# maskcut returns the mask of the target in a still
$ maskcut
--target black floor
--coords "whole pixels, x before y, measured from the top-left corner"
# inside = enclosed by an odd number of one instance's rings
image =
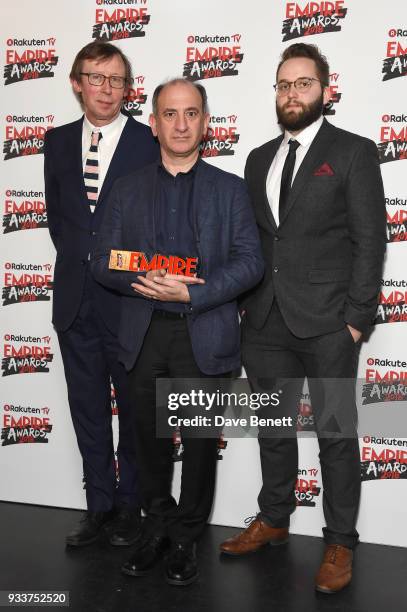
[[[316,593],[313,589],[313,577],[319,564],[323,547],[321,538],[291,535],[289,544],[281,547],[266,547],[259,552],[239,559],[220,557],[217,551],[220,542],[237,531],[232,528],[210,526],[199,546],[200,576],[198,582],[187,587],[173,587],[164,583],[162,566],[156,568],[147,576],[140,578],[126,577],[119,572],[120,565],[129,555],[129,549],[113,547],[103,540],[83,549],[65,549],[64,536],[80,518],[80,512],[1,502],[0,509],[0,590],[62,590],[70,592],[70,610],[81,612],[312,612],[393,612],[407,610],[407,549],[367,544],[360,544],[355,555],[354,578],[352,585],[340,593],[330,596]]]

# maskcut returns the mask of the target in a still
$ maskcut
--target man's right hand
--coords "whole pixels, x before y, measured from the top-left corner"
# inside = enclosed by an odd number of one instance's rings
[[[194,277],[187,277],[180,275],[167,274],[166,271],[162,270],[151,270],[145,276],[140,276],[137,283],[130,283],[133,290],[147,298],[150,298],[154,300],[186,303],[190,303],[190,296],[187,286],[194,284],[204,284],[205,280]]]
[[[147,272],[146,277],[149,280],[153,281],[157,278],[161,278],[164,277],[168,280],[173,280],[181,282],[187,285],[201,284],[205,284],[205,280],[197,277],[186,276],[179,274],[171,274],[167,273],[165,269],[160,269],[156,270],[151,270]]]

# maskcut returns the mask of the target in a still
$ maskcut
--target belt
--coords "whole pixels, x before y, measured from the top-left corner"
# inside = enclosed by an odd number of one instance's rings
[[[179,320],[186,319],[187,315],[187,314],[183,312],[179,312],[169,311],[159,309],[155,309],[153,313],[153,318],[161,318],[173,320]]]

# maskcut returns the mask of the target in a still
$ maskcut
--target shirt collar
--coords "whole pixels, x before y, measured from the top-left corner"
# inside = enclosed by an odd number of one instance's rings
[[[295,136],[286,130],[284,136],[283,144],[287,146],[290,139],[294,139],[299,142],[301,146],[305,147],[309,146],[315,137],[321,126],[323,122],[323,116],[318,118],[318,119]]]
[[[110,123],[106,125],[99,127],[93,125],[84,114],[84,127],[90,138],[92,131],[98,131],[102,132],[103,138],[105,139],[121,126],[127,121],[127,116],[126,116],[120,112],[119,113],[116,118]]]
[[[176,176],[186,176],[190,175],[194,176],[196,174],[197,168],[200,162],[200,158],[198,155],[198,158],[194,165],[186,172],[178,172]],[[175,178],[173,175],[171,175],[165,167],[160,156],[158,160],[157,161],[158,168],[170,177]]]

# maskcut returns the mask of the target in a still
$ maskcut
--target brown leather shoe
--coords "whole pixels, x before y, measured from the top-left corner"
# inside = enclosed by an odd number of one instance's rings
[[[353,553],[351,549],[340,545],[332,544],[326,546],[323,560],[315,580],[315,587],[317,591],[331,594],[341,590],[350,583],[352,576],[352,565]]]
[[[230,555],[241,555],[257,551],[264,545],[268,543],[272,545],[279,545],[288,542],[288,528],[274,528],[268,525],[258,517],[251,517],[249,525],[246,529],[235,536],[224,541],[220,546],[221,552]],[[247,523],[248,519],[244,522]]]

